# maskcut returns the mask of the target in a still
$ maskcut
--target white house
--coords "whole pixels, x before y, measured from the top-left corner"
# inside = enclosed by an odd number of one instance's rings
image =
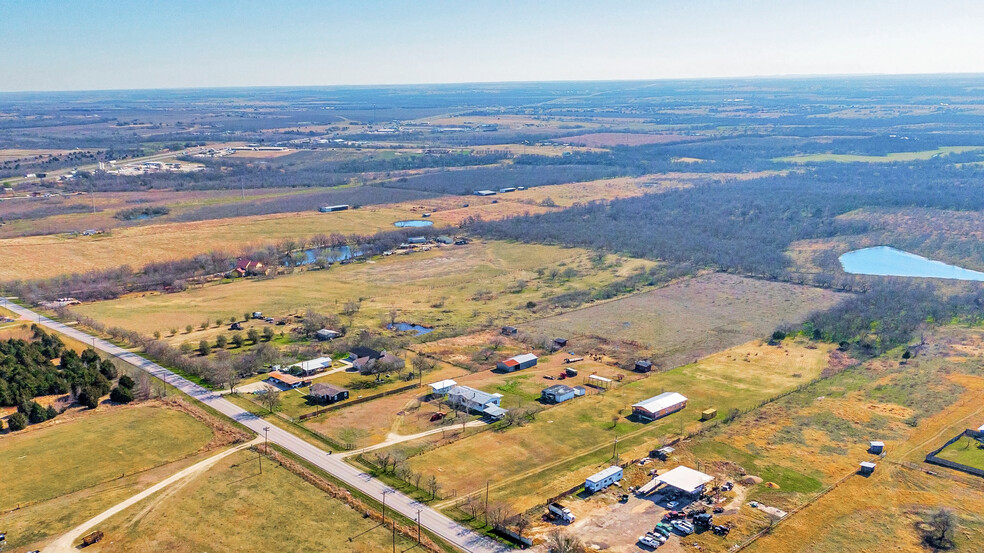
[[[290,365],[291,372],[298,372],[305,377],[325,371],[332,366],[333,360],[329,357],[320,357]]]
[[[450,379],[446,379],[441,381],[430,384],[429,386],[432,390],[432,395],[442,396],[446,395],[457,385],[456,381]]]
[[[497,393],[491,394],[465,386],[455,386],[448,392],[448,400],[450,404],[467,410],[471,412],[482,414],[498,419],[502,417],[507,411],[500,406],[502,395]]]

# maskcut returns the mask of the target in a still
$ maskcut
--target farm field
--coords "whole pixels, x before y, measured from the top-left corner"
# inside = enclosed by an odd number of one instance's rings
[[[953,153],[961,153],[984,149],[984,146],[944,146],[937,149],[913,152],[898,152],[880,155],[824,154],[809,154],[783,157],[775,160],[781,162],[806,163],[838,162],[847,163],[879,163],[902,162],[924,160]]]
[[[653,291],[535,321],[528,325],[536,331],[550,335],[596,337],[604,341],[637,344],[653,352],[654,358],[661,366],[669,367],[693,361],[701,357],[769,334],[782,323],[798,323],[810,312],[833,306],[845,296],[821,289],[740,277],[721,273],[713,273],[681,281]]]
[[[412,216],[411,212],[385,207],[367,207],[361,209],[328,214],[314,212],[270,215],[180,223],[170,223],[115,229],[111,233],[87,237],[58,235],[22,237],[0,240],[0,256],[9,261],[0,268],[0,280],[50,277],[67,273],[84,272],[127,264],[138,268],[148,263],[188,257],[211,251],[226,251],[235,252],[248,246],[268,244],[287,237],[306,238],[319,233],[367,233],[393,229],[392,223]]]
[[[276,463],[266,460],[260,475],[255,453],[245,451],[230,455],[204,473],[168,492],[153,496],[108,520],[102,528],[107,537],[102,542],[86,549],[99,553],[142,551],[169,551],[177,553],[260,551],[367,553],[388,550],[392,539],[391,531],[317,488]],[[414,543],[398,534],[396,545],[399,551],[406,551]]]
[[[674,134],[649,134],[614,132],[609,133],[602,132],[582,135],[571,136],[554,139],[554,141],[568,143],[595,148],[600,148],[616,146],[636,146],[650,144],[667,144],[678,142],[698,140],[703,137]]]
[[[78,306],[73,309],[110,325],[117,325],[146,334],[198,324],[207,316],[213,320],[249,310],[276,317],[308,309],[328,313],[339,313],[347,301],[362,299],[360,310],[345,322],[350,326],[362,324],[371,327],[381,327],[385,315],[394,307],[398,312],[398,320],[435,327],[437,332],[457,333],[474,326],[492,326],[499,318],[524,320],[534,316],[526,306],[528,301],[536,302],[573,289],[588,289],[657,265],[650,261],[608,256],[603,267],[596,269],[587,250],[491,241],[476,241],[464,246],[448,246],[408,255],[396,255],[319,271],[305,271],[268,280],[245,279],[228,284],[213,284],[175,294],[144,294]],[[576,281],[548,275],[550,268],[572,269],[580,275]],[[200,337],[194,332],[180,336],[197,344]],[[247,306],[242,298],[250,298]]]
[[[209,443],[213,434],[209,428],[185,413],[154,405],[139,405],[125,408],[111,408],[101,412],[85,413],[75,420],[57,419],[42,427],[3,436],[0,440],[0,464],[19,477],[5,482],[0,511],[7,510],[22,504],[43,501],[118,478],[124,474],[138,472],[185,457],[198,451]]]
[[[458,497],[477,491],[490,479],[493,498],[507,501],[517,508],[526,509],[575,484],[611,459],[613,439],[618,435],[623,458],[631,458],[630,448],[645,449],[660,439],[692,432],[700,427],[699,412],[711,406],[726,414],[732,408],[747,409],[774,395],[818,376],[827,365],[830,346],[808,348],[808,343],[788,340],[779,347],[753,342],[706,357],[696,363],[627,383],[601,394],[592,394],[545,410],[528,424],[498,432],[485,432],[437,449],[424,448],[422,454],[411,457],[410,464],[415,471],[436,475],[444,490],[457,492]],[[665,391],[678,391],[689,398],[687,409],[645,425],[628,418],[631,404]],[[468,461],[482,456],[495,451],[496,463],[478,464]],[[581,384],[579,376],[572,384]]]

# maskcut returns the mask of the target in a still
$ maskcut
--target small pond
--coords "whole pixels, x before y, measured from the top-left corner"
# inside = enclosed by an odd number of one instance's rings
[[[315,248],[303,250],[304,258],[298,265],[306,265],[315,263],[319,257],[325,257],[328,261],[333,263],[343,261],[363,254],[361,251],[353,252],[349,246],[343,246],[335,248]]]
[[[419,220],[405,220],[401,221],[394,222],[394,226],[402,228],[415,227],[427,227],[433,225],[433,221]]]
[[[963,280],[984,281],[984,273],[963,268],[936,261],[914,254],[886,246],[879,246],[852,251],[844,254],[838,258],[845,272],[853,274],[954,279]]]
[[[418,336],[432,332],[435,329],[426,327],[421,325],[402,322],[397,322],[386,326],[390,330],[396,330],[402,332],[415,331],[417,336]]]

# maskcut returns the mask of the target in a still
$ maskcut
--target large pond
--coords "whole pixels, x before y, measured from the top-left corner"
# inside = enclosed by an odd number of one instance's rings
[[[938,278],[980,281],[984,281],[984,273],[967,269],[928,259],[921,256],[886,246],[880,246],[857,250],[843,254],[839,260],[845,272],[855,274],[890,276]]]
[[[434,222],[423,220],[405,220],[401,221],[394,222],[394,226],[402,228],[413,227],[425,227],[432,226]]]

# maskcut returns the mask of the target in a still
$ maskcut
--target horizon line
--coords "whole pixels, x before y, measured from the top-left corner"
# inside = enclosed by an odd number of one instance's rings
[[[929,77],[933,76],[946,78],[959,77],[984,76],[984,72],[938,72],[897,73],[792,73],[731,76],[679,77],[641,79],[576,79],[481,81],[447,81],[356,84],[293,84],[271,85],[235,85],[123,88],[61,89],[35,90],[0,90],[0,95],[121,92],[179,91],[250,89],[292,89],[315,88],[323,89],[340,88],[389,88],[442,86],[547,84],[570,83],[647,83],[701,81],[784,80],[807,79],[861,78],[870,77],[882,78]]]

